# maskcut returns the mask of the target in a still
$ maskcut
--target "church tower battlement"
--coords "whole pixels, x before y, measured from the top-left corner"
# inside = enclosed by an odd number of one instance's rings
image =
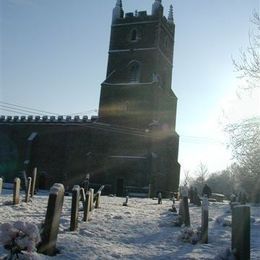
[[[177,99],[171,88],[174,46],[174,42],[175,26],[173,18],[173,8],[170,6],[168,18],[163,15],[163,8],[161,0],[155,0],[152,6],[152,11],[150,15],[145,11],[135,11],[135,13],[124,13],[122,1],[117,0],[116,5],[113,10],[112,19],[107,72],[105,81],[102,83],[99,110],[99,120],[104,122],[128,127],[146,129],[154,122],[158,122],[171,130],[175,130],[176,110]]]

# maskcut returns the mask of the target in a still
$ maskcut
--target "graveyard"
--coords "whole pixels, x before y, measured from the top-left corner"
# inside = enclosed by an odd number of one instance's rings
[[[81,191],[79,186],[75,186],[71,193],[59,197],[56,205],[48,205],[55,195],[64,193],[63,185],[55,184],[50,191],[40,190],[33,196],[29,195],[28,203],[26,201],[28,191],[19,190],[19,199],[14,200],[18,193],[12,189],[3,189],[0,198],[0,224],[13,223],[19,221],[26,223],[35,224],[40,230],[43,223],[49,222],[52,228],[49,230],[50,234],[41,234],[42,240],[49,236],[55,237],[55,228],[57,233],[56,244],[48,251],[42,249],[44,243],[35,251],[23,254],[30,259],[159,259],[231,259],[230,252],[232,236],[232,213],[229,201],[219,202],[209,202],[208,211],[208,243],[199,240],[198,229],[201,225],[202,208],[189,202],[189,217],[190,225],[176,225],[180,212],[180,199],[174,202],[170,199],[164,198],[160,201],[155,198],[143,198],[107,196],[100,196],[101,192],[96,193],[95,203],[91,204],[93,189],[86,193],[85,203],[79,199]],[[259,205],[253,203],[250,207],[251,214],[250,221],[251,228],[250,251],[251,259],[259,259],[260,253],[260,214]],[[1,259],[10,252],[3,247],[3,228],[0,234],[1,247],[0,252]],[[60,216],[51,225],[47,217],[49,209]],[[173,204],[178,212],[171,211]]]

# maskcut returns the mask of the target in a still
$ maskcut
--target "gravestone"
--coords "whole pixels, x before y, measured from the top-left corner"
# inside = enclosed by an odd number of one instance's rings
[[[22,185],[21,184],[19,185],[23,187],[21,188],[25,190],[25,194],[28,186],[28,181],[26,171],[22,171]]]
[[[128,206],[128,201],[129,197],[127,196],[126,195],[126,200],[123,204],[123,206]]]
[[[15,178],[14,180],[13,195],[13,205],[19,204],[20,200],[20,187],[21,183],[20,178]]]
[[[162,204],[162,193],[160,191],[158,194],[158,204]]]
[[[80,186],[75,184],[72,190],[72,198],[71,213],[70,230],[71,231],[75,231],[77,229],[78,225],[78,220],[79,204],[80,190]]]
[[[83,221],[85,221],[85,222],[89,220],[90,206],[91,193],[88,191],[86,193],[86,197],[84,205],[84,208]]]
[[[208,207],[209,203],[207,198],[208,197],[204,196],[202,202],[202,208],[201,225],[201,243],[208,243]]]
[[[86,200],[86,196],[85,189],[84,188],[80,188],[80,201],[82,201],[83,208],[84,208],[85,200]]]
[[[250,258],[250,206],[241,205],[233,207],[232,212],[232,251],[233,251],[236,258],[236,259],[243,260],[249,260]]]
[[[101,191],[98,191],[96,195],[95,208],[99,208],[100,207],[100,203]]]
[[[2,193],[3,181],[2,177],[1,179],[0,177],[0,195]]]
[[[28,177],[27,185],[26,196],[25,197],[25,201],[26,203],[29,202],[30,195],[31,191],[32,179],[31,177]]]
[[[90,196],[90,211],[92,211],[94,207],[94,189],[90,188],[89,191],[91,195]]]
[[[33,173],[32,180],[31,193],[31,197],[33,197],[35,193],[35,189],[37,176],[37,168],[34,168]]]
[[[39,246],[38,247],[38,252],[41,253],[52,256],[56,254],[57,250],[56,247],[56,243],[58,234],[60,219],[64,198],[64,187],[61,183],[56,183],[51,187],[50,191],[47,209],[44,226],[43,229],[41,236],[41,242]]]
[[[185,225],[186,226],[190,226],[190,217],[189,213],[188,196],[188,187],[186,186],[184,186],[181,191],[182,198],[183,202],[183,221]]]

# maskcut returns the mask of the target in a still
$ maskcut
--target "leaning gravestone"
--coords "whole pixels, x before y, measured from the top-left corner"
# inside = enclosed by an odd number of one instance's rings
[[[50,191],[47,210],[45,218],[45,221],[43,229],[41,236],[41,242],[39,246],[38,247],[38,252],[41,253],[52,256],[56,254],[56,243],[58,234],[60,219],[64,198],[64,187],[61,183],[56,183],[51,187]]]
[[[2,193],[3,181],[2,177],[1,179],[0,177],[0,195]]]
[[[99,208],[100,207],[100,203],[101,191],[98,191],[96,195],[95,208]]]
[[[29,202],[30,195],[32,182],[32,178],[30,177],[28,177],[27,188],[26,192],[25,201],[26,203]]]
[[[84,222],[88,221],[89,217],[90,209],[90,199],[91,195],[89,191],[87,191],[86,194],[86,198],[84,204],[84,210],[83,221],[86,221]]]
[[[86,196],[85,189],[84,188],[80,188],[80,199],[82,202],[83,207],[84,209],[85,199],[86,201]]]
[[[72,190],[72,198],[71,213],[70,230],[71,231],[75,231],[77,229],[78,225],[78,219],[79,205],[80,189],[79,185],[74,185],[73,189]]]
[[[90,188],[89,191],[91,195],[90,196],[90,211],[92,211],[94,207],[93,208],[94,204],[94,189]]]
[[[37,168],[34,168],[33,173],[32,180],[31,193],[31,197],[33,197],[35,192],[35,188],[37,176]]]
[[[20,200],[20,185],[21,183],[20,178],[15,178],[14,182],[13,193],[13,205],[18,204],[19,204]]]

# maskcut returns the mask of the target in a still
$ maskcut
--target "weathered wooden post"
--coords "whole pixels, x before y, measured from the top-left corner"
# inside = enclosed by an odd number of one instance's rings
[[[20,187],[21,183],[20,178],[15,178],[14,180],[13,195],[13,202],[14,206],[15,204],[19,204],[20,200]]]
[[[32,180],[31,193],[31,197],[33,197],[35,193],[35,189],[37,176],[37,168],[34,168],[33,173]]]
[[[91,195],[90,196],[90,211],[92,211],[94,207],[94,189],[90,188],[89,191]]]
[[[189,213],[188,198],[188,188],[189,187],[185,186],[183,187],[182,188],[181,192],[183,203],[183,221],[185,225],[186,226],[190,226],[190,217]]]
[[[208,198],[205,196],[204,195],[202,202],[202,208],[201,225],[201,243],[208,243],[208,205],[209,207]]]
[[[70,230],[71,231],[75,231],[77,229],[78,225],[78,221],[79,203],[80,189],[79,185],[74,185],[73,189],[72,190],[72,198],[71,213]]]
[[[86,198],[84,204],[84,208],[83,221],[86,221],[84,222],[88,221],[89,217],[90,207],[90,199],[91,195],[89,191],[87,191],[86,194]]]
[[[61,183],[56,183],[51,187],[48,202],[47,213],[46,211],[45,221],[42,234],[41,237],[42,241],[38,247],[38,252],[41,253],[52,256],[53,255],[55,255],[56,251],[56,243],[58,234],[60,219],[64,198],[64,187]]]
[[[2,177],[1,179],[0,177],[0,195],[2,193],[3,181]]]
[[[250,206],[241,205],[233,207],[232,212],[232,251],[233,251],[236,258],[236,259],[241,260],[249,260],[250,258]]]
[[[26,194],[25,199],[26,204],[28,202],[29,202],[30,195],[32,182],[32,178],[30,177],[28,177],[27,186]]]
[[[96,195],[96,197],[95,208],[99,208],[100,207],[100,203],[101,191],[98,191]]]

